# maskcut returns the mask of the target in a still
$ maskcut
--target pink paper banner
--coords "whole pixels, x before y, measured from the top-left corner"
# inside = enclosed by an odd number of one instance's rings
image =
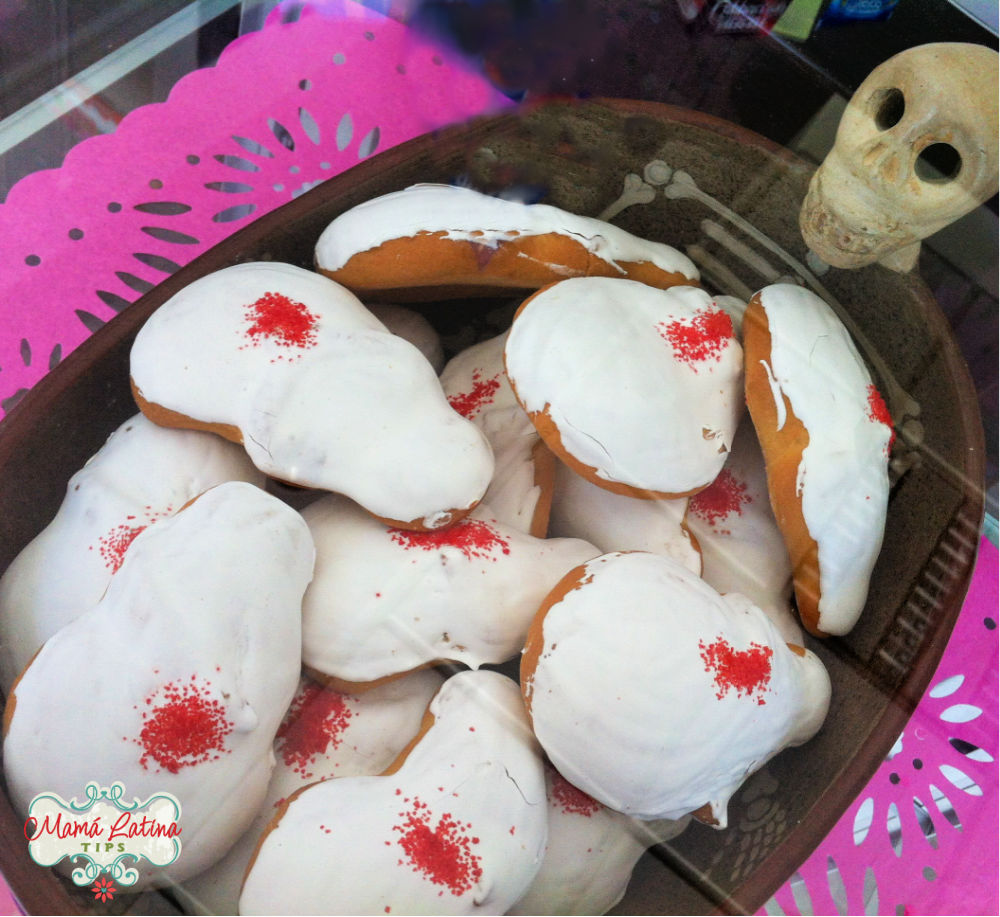
[[[777,893],[760,914],[998,914],[998,691],[998,549],[983,538],[968,596],[933,680],[891,753],[856,800],[808,860]]]
[[[511,102],[452,54],[414,35],[408,27],[347,0],[307,5],[297,21],[282,25],[280,7],[262,30],[232,42],[215,66],[189,74],[177,83],[166,102],[142,107],[126,115],[114,133],[87,139],[71,150],[61,168],[32,174],[19,181],[0,208],[0,406],[4,411],[90,333],[181,266],[249,222],[373,154],[438,127],[502,109]]]

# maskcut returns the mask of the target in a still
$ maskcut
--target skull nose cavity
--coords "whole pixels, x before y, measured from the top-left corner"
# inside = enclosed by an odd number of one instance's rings
[[[863,155],[863,164],[866,169],[878,174],[885,183],[893,185],[899,182],[901,169],[900,160],[897,149],[894,145],[887,144],[877,140]]]
[[[905,113],[906,105],[905,96],[900,89],[894,87],[879,90],[872,96],[873,113],[875,125],[881,131],[889,130],[901,121]]]

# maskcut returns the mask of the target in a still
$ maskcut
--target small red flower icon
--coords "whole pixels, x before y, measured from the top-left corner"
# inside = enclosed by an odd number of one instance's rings
[[[95,885],[90,888],[94,894],[95,900],[99,900],[103,903],[107,901],[113,900],[115,891],[116,890],[114,881],[108,877],[101,877],[96,881]]]

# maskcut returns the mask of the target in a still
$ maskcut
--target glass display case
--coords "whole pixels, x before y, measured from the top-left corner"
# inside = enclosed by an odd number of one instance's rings
[[[648,837],[624,899],[608,901],[615,913],[988,913],[997,906],[997,818],[998,215],[996,194],[923,241],[912,271],[873,265],[854,271],[828,266],[803,245],[797,215],[811,175],[831,150],[849,101],[871,71],[899,52],[940,41],[998,48],[995,4],[921,0],[890,2],[687,0],[198,0],[39,3],[14,0],[0,4],[0,444],[1,572],[57,510],[69,476],[134,409],[128,390],[112,380],[142,319],[182,282],[236,260],[286,260],[312,267],[307,241],[335,214],[378,193],[422,181],[449,182],[558,205],[618,224],[637,235],[678,245],[697,266],[706,289],[746,301],[759,286],[792,278],[842,305],[866,342],[865,357],[898,385],[898,414],[889,533],[869,600],[882,611],[848,638],[804,639],[833,672],[835,709],[846,738],[830,733],[761,767],[734,802],[726,832],[697,823],[669,840]],[[23,822],[3,795],[3,850],[11,907],[26,912],[183,913],[206,906],[197,889],[128,892],[96,872],[85,882],[58,875],[9,829]],[[447,357],[502,327],[511,304],[498,298],[480,306],[414,307],[433,323]],[[940,145],[924,162],[929,182],[947,183],[963,167],[952,148]],[[809,786],[800,769],[815,766],[819,786]]]

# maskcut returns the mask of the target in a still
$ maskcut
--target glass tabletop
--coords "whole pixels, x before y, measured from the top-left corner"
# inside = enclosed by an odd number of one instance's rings
[[[636,98],[696,109],[749,129],[817,164],[830,149],[849,96],[871,68],[897,50],[936,40],[970,41],[997,48],[995,27],[943,0],[903,0],[888,17],[877,21],[819,22],[804,42],[781,37],[771,27],[788,4],[735,4],[725,0],[607,0],[603,2],[483,0],[371,0],[366,5],[449,49],[504,100],[529,101],[547,96]],[[276,3],[227,0],[152,3],[135,1],[115,3],[65,3],[50,19],[40,19],[35,3],[0,4],[0,202],[17,199],[20,182],[46,169],[69,176],[87,139],[114,135],[128,114],[168,100],[183,77],[215,64],[225,49],[269,23],[295,23],[303,13],[350,9],[351,0]],[[987,434],[987,534],[995,535],[997,508],[997,197],[924,243],[918,270],[947,317],[971,371]],[[329,160],[318,160],[309,176],[273,168],[256,185],[257,216],[265,211],[264,192],[289,200],[331,171]],[[235,149],[225,158],[184,149],[190,168],[204,168],[210,159],[230,171],[225,182],[214,174],[200,184],[201,197],[236,198],[236,188],[247,184]],[[346,123],[340,119],[321,125],[327,136],[343,137],[348,151],[380,144],[379,135],[358,119]],[[815,865],[768,904],[768,913],[791,912],[791,899],[805,914],[803,883],[827,872],[827,864]],[[103,300],[117,310],[150,287],[141,269],[129,274],[116,265],[116,275],[129,287]],[[949,669],[933,686],[941,709],[970,702],[970,681],[961,693]],[[213,229],[220,239],[252,212],[220,205]],[[279,127],[261,118],[259,136],[288,147]],[[305,149],[315,127],[299,116],[293,140]],[[69,214],[74,197],[95,191],[66,187],[57,206]],[[3,411],[13,408],[26,389],[0,389]],[[131,209],[111,196],[89,201],[102,211]],[[968,626],[960,649],[982,640],[982,621]],[[159,280],[183,261],[148,262]],[[173,226],[171,214],[163,209],[145,225]],[[36,367],[60,355],[39,351],[26,354]],[[90,333],[104,318],[76,313]],[[898,784],[900,771],[887,763],[881,776]],[[87,238],[91,227],[73,226],[69,239]],[[149,207],[156,196],[127,202]],[[380,150],[394,142],[383,131]],[[164,146],[173,138],[157,133]],[[875,792],[879,805],[889,796]]]

